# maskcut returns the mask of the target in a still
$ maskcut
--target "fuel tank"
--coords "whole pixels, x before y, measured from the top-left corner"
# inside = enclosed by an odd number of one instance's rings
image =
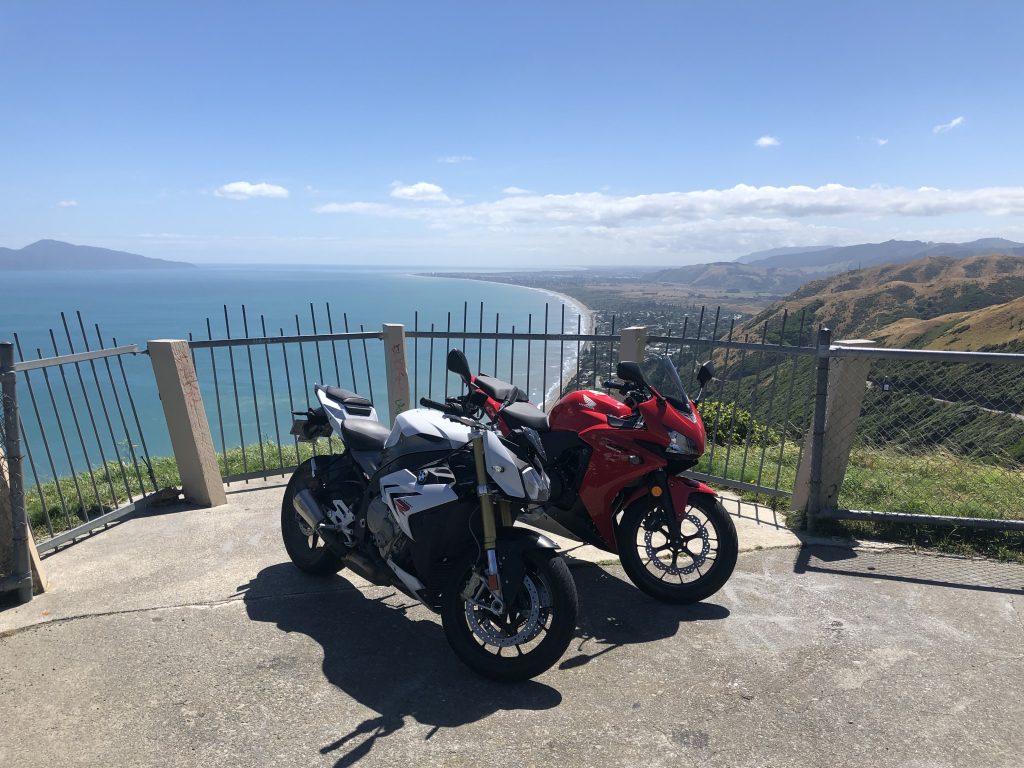
[[[577,432],[601,424],[606,424],[609,416],[620,418],[630,417],[632,409],[605,393],[589,390],[580,390],[566,395],[551,409],[548,419],[550,428],[555,431],[570,431]]]

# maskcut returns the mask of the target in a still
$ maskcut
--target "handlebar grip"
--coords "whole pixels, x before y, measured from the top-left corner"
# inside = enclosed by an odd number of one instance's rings
[[[421,406],[445,412],[450,412],[450,408],[448,405],[422,397],[421,397],[419,402]]]

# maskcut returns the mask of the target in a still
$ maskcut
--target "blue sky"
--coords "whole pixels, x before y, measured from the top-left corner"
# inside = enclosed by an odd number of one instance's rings
[[[445,265],[676,264],[722,259],[774,246],[890,239],[963,240],[990,235],[1024,240],[1024,58],[1019,54],[1024,2],[632,2],[628,3],[54,2],[7,0],[0,9],[0,246],[16,247],[46,237],[195,261]]]

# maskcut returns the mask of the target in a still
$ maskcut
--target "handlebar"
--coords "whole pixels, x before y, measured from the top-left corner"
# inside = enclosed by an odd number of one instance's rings
[[[422,397],[419,402],[421,406],[441,411],[445,413],[460,416],[465,415],[465,410],[462,406],[452,402],[446,403],[442,403]]]
[[[617,390],[621,393],[626,393],[629,388],[629,384],[626,382],[621,382],[613,380],[606,380],[601,383],[601,387],[607,389],[612,389]]]

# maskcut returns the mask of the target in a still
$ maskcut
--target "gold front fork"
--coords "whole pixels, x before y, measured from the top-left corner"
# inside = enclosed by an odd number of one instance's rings
[[[484,539],[484,548],[487,560],[487,585],[492,594],[501,599],[501,592],[496,553],[497,526],[495,516],[494,502],[491,494],[486,466],[484,445],[485,433],[479,429],[473,429],[470,433],[473,450],[477,482],[477,493],[480,501]]]

